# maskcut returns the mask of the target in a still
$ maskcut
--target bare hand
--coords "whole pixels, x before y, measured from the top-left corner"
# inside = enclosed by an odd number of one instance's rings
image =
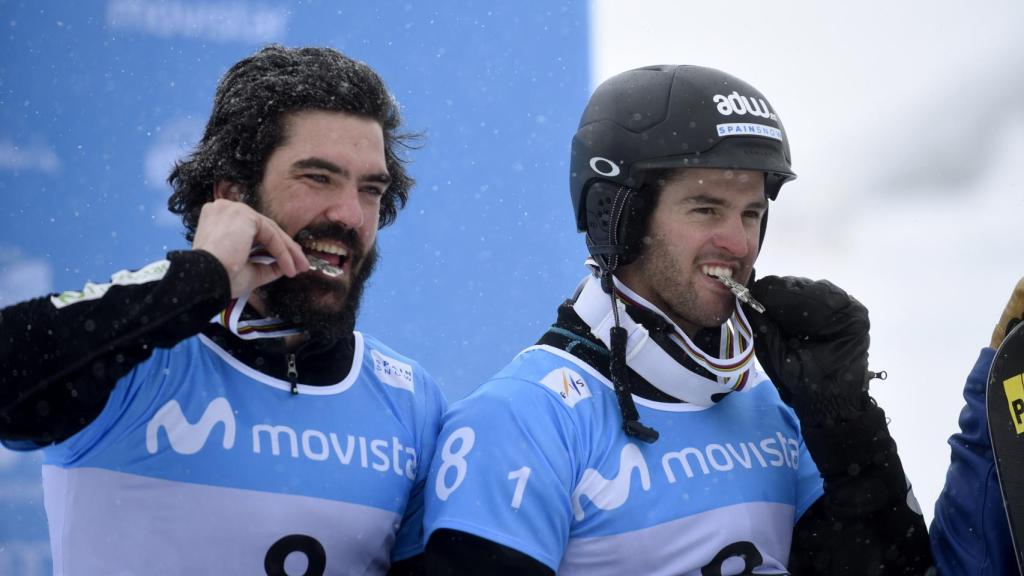
[[[993,331],[991,342],[992,349],[998,349],[1005,337],[1007,332],[1007,327],[1011,319],[1024,319],[1024,276],[1018,282],[1000,318]]]
[[[237,298],[284,275],[292,277],[309,269],[309,264],[300,246],[271,219],[257,212],[245,203],[221,199],[203,205],[193,243],[193,249],[207,251],[219,259],[229,275],[232,297]],[[255,245],[261,245],[277,262],[270,264],[250,263],[250,252]]]

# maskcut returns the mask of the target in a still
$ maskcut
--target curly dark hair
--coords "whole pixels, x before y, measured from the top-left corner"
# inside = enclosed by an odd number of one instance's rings
[[[211,114],[200,142],[190,155],[176,163],[168,179],[173,191],[168,201],[168,210],[181,216],[186,229],[185,237],[192,242],[202,206],[213,199],[214,184],[223,180],[235,182],[252,192],[257,191],[268,159],[286,136],[285,120],[289,114],[309,110],[344,112],[376,121],[381,125],[384,137],[386,165],[392,181],[381,200],[380,227],[390,225],[407,202],[409,191],[414,182],[405,169],[406,160],[397,153],[397,148],[408,148],[417,135],[397,133],[401,120],[397,102],[387,90],[382,80],[368,65],[351,59],[333,49],[320,47],[288,48],[278,45],[269,45],[232,66],[218,83]]]

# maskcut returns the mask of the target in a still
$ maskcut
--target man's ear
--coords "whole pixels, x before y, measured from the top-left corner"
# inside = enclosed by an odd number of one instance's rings
[[[242,187],[237,183],[225,180],[219,180],[214,187],[214,199],[225,199],[235,201],[241,201],[243,196]]]

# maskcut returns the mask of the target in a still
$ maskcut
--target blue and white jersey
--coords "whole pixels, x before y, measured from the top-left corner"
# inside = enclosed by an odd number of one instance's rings
[[[659,431],[661,439],[650,445],[628,437],[621,431],[621,415],[611,383],[591,367],[567,353],[547,345],[525,349],[507,368],[448,411],[431,468],[425,515],[425,533],[444,528],[467,532],[518,550],[567,575],[675,574],[732,573],[785,574],[794,523],[823,492],[820,475],[803,442],[795,413],[781,401],[772,383],[755,373],[754,384],[710,407],[654,402],[635,397],[641,421]]]
[[[45,449],[43,473],[45,496],[56,573],[71,575],[292,574],[381,574],[390,563],[422,552],[423,544],[421,525],[425,480],[445,403],[436,383],[420,366],[369,337],[356,332],[353,368],[343,380],[329,386],[298,385],[299,395],[292,395],[289,383],[267,376],[241,363],[204,336],[190,337],[172,349],[159,349],[119,381],[99,418],[68,440]]]

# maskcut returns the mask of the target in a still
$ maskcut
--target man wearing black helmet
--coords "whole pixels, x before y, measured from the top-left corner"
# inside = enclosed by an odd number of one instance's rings
[[[570,189],[579,231],[586,232],[590,271],[540,340],[447,414],[430,471],[425,522],[428,567],[433,573],[586,574],[922,574],[931,565],[924,522],[910,491],[882,412],[867,394],[868,318],[864,306],[830,283],[770,276],[753,283],[753,266],[766,230],[768,203],[793,175],[784,127],[765,97],[746,82],[717,70],[690,66],[656,66],[628,71],[599,85],[585,110],[572,146]],[[755,353],[767,375],[755,367]]]

